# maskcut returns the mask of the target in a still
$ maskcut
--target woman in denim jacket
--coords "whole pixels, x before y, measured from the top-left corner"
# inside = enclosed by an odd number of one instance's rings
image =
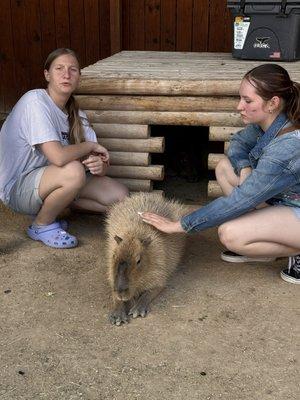
[[[283,279],[292,283],[300,283],[300,85],[292,81],[284,68],[275,64],[264,64],[249,71],[244,77],[240,86],[240,99],[237,109],[247,127],[234,135],[231,141],[227,156],[222,159],[216,169],[216,176],[224,195],[201,208],[185,216],[179,221],[172,221],[152,213],[142,213],[143,220],[165,233],[185,232],[189,233],[201,231],[214,226],[219,226],[218,232],[220,240],[229,250],[222,253],[221,258],[226,261],[233,262],[258,261],[270,261],[278,257],[289,256],[289,266],[280,273]]]

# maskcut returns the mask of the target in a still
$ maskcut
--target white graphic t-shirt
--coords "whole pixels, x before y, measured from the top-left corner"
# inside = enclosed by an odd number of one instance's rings
[[[12,187],[18,178],[29,173],[35,169],[45,166],[49,164],[48,160],[36,145],[51,141],[58,141],[63,145],[69,145],[69,127],[68,116],[56,105],[48,94],[45,89],[36,89],[28,92],[18,101],[4,123],[0,132],[0,198],[6,205],[9,201],[9,194]],[[85,113],[80,110],[79,114],[82,119],[84,130],[85,140],[97,142],[95,131],[89,126]]]

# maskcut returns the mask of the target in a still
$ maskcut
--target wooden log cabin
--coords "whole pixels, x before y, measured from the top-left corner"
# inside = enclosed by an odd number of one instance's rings
[[[146,51],[123,51],[83,69],[81,83],[76,96],[81,108],[85,110],[96,132],[100,142],[111,152],[111,164],[108,174],[122,181],[133,191],[139,190],[152,191],[153,181],[164,179],[164,165],[151,165],[151,153],[164,152],[164,137],[151,137],[151,125],[162,125],[209,126],[209,141],[224,141],[224,153],[208,154],[208,169],[213,170],[226,150],[230,136],[242,127],[242,122],[236,110],[240,80],[247,71],[264,62],[235,60],[227,53],[166,52]],[[300,62],[288,63],[281,63],[289,72],[292,79],[300,82]],[[208,184],[208,195],[214,197],[221,195],[217,182],[212,180]]]

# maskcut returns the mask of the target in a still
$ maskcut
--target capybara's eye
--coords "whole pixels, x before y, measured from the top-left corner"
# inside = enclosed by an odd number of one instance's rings
[[[136,265],[139,265],[141,261],[141,259],[138,259],[136,263],[138,264]]]

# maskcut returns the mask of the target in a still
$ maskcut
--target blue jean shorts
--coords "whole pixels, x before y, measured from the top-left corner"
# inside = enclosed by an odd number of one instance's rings
[[[44,201],[39,197],[39,186],[41,178],[46,168],[47,167],[42,167],[36,169],[32,171],[26,175],[21,176],[15,183],[12,188],[10,192],[10,199],[7,205],[9,207],[15,211],[23,214],[34,215],[38,213]]]
[[[299,220],[300,218],[300,207],[291,207],[293,211],[297,217]]]

